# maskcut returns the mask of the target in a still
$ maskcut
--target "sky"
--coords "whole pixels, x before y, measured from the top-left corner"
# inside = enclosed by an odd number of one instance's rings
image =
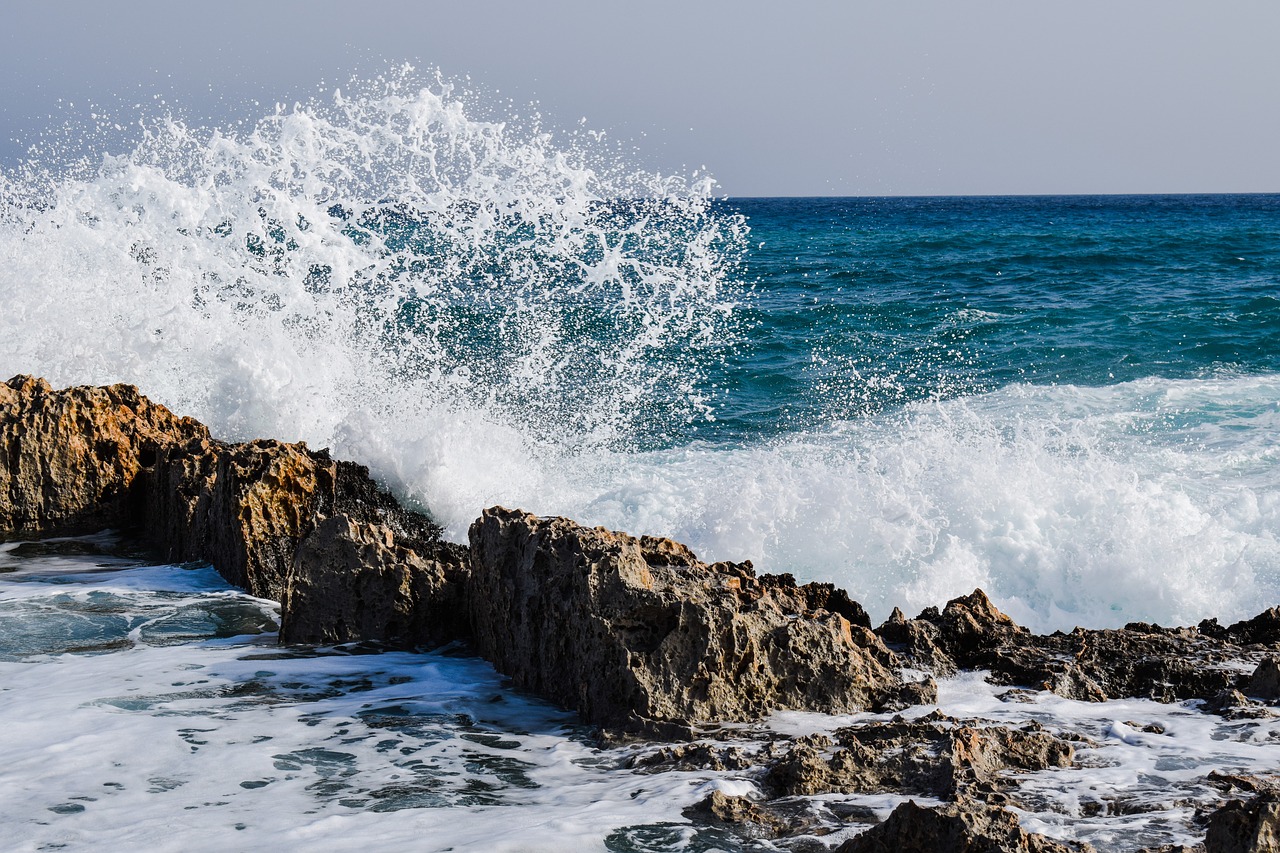
[[[1051,193],[1280,192],[1280,4],[1272,0],[1076,0],[1070,4],[1030,0],[890,0],[858,2],[648,0],[644,2],[471,0],[467,2],[230,0],[215,3],[18,1],[5,4],[0,49],[0,164],[11,168],[43,131],[87,104],[126,104],[160,97],[190,113],[216,121],[257,115],[253,102],[286,103],[330,90],[350,77],[404,62],[430,67],[522,106],[534,102],[549,125],[599,129],[635,148],[641,165],[672,172],[708,167],[727,195],[932,195]]]

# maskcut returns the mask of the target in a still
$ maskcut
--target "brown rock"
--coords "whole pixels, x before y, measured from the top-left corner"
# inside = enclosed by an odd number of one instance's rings
[[[744,834],[754,837],[775,838],[788,828],[784,820],[745,797],[728,795],[718,791],[714,791],[703,800],[684,811],[685,816],[707,822],[725,825],[747,830]]]
[[[836,734],[841,747],[826,755],[815,745],[800,743],[769,767],[764,783],[782,796],[890,791],[929,795],[949,799],[962,795],[985,796],[995,792],[1007,772],[1071,767],[1074,759],[1074,746],[1033,723],[1017,729],[962,721],[935,712],[917,720],[870,723],[842,729]]]
[[[470,527],[473,575],[470,600],[474,641],[479,651],[520,686],[580,711],[587,721],[640,729],[664,724],[756,719],[780,707],[841,714],[897,701],[903,682],[885,665],[893,656],[869,630],[856,627],[842,614],[811,607],[811,593],[782,577],[757,578],[748,564],[688,564],[688,559],[654,558],[654,548],[626,534],[583,527],[567,519],[541,517],[493,507]]]
[[[1275,657],[1267,657],[1259,664],[1249,679],[1245,692],[1249,695],[1265,701],[1272,702],[1280,699],[1280,660]]]
[[[284,639],[322,642],[367,639],[406,643],[443,642],[465,635],[465,550],[440,542],[440,528],[424,515],[405,509],[375,484],[362,465],[332,460],[327,452],[270,440],[233,444],[213,440],[205,427],[149,401],[130,385],[54,390],[42,380],[19,376],[0,387],[0,536],[45,536],[92,532],[107,527],[139,529],[165,560],[211,562],[224,578],[260,597],[284,601]],[[291,573],[299,575],[289,596]]]
[[[400,545],[391,529],[380,525],[362,524],[341,515],[324,519],[301,544],[295,556],[282,606],[281,642],[304,643],[334,643],[365,640],[412,645],[439,645],[466,635],[466,550],[461,547],[442,542],[424,555]]]
[[[1280,794],[1273,791],[1261,794],[1248,801],[1230,802],[1212,814],[1209,819],[1205,843],[1206,853],[1273,853],[1280,850]]]
[[[203,438],[162,448],[150,477],[144,525],[147,538],[157,546],[163,559],[174,561],[209,560],[227,580],[262,598],[282,600],[295,554],[303,538],[313,530],[324,504],[332,504],[335,467],[325,454],[312,454],[305,445],[263,440],[234,445]]]
[[[178,418],[162,406],[149,402],[133,386],[79,387],[56,391],[44,380],[20,375],[0,386],[0,490],[0,538],[28,538],[91,533],[106,528],[127,528],[137,524],[143,498],[138,478],[154,461],[159,450],[166,445],[207,438],[206,428],[190,418]]]
[[[950,601],[940,613],[936,608],[926,609],[916,620],[906,620],[899,610],[876,631],[889,647],[919,666],[945,676],[961,669],[989,669],[993,683],[1051,691],[1069,698],[1090,701],[1140,696],[1166,702],[1209,698],[1237,687],[1241,677],[1231,663],[1244,653],[1230,638],[1260,636],[1269,622],[1266,614],[1246,623],[1207,634],[1198,629],[1169,629],[1137,622],[1118,630],[1077,630],[1043,636],[1033,635],[996,609],[980,589],[971,595]]]
[[[925,808],[909,800],[897,808],[885,822],[845,842],[835,849],[835,853],[1068,853],[1092,848],[1068,845],[1022,829],[1015,814],[1006,810],[977,803],[953,804],[936,808]]]

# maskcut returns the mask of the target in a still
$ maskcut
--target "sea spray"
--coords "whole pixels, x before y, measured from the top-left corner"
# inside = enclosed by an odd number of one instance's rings
[[[276,436],[307,441],[368,463],[410,497],[454,511],[447,487],[453,442],[481,441],[504,476],[516,480],[538,447],[632,446],[711,414],[698,383],[703,364],[720,357],[733,338],[734,276],[746,229],[741,218],[712,208],[712,181],[638,171],[592,133],[552,136],[534,120],[483,121],[470,116],[468,95],[440,78],[403,68],[227,130],[196,128],[168,114],[141,120],[141,138],[125,153],[99,152],[66,164],[35,160],[3,177],[0,292],[6,306],[0,363],[5,371],[42,373],[58,384],[131,381],[174,409],[201,418],[226,437]]]
[[[0,370],[47,375],[55,384],[126,381],[229,438],[298,438],[368,464],[400,494],[430,509],[459,542],[482,507],[499,504],[685,541],[704,559],[752,559],[758,569],[841,583],[879,619],[897,605],[913,612],[981,586],[1011,615],[1036,630],[1244,618],[1280,598],[1280,460],[1274,447],[1280,367],[1276,197],[716,200],[706,177],[654,174],[591,132],[555,132],[429,75],[401,70],[238,124],[208,130],[166,115],[139,115],[133,142],[57,146],[0,176]]]

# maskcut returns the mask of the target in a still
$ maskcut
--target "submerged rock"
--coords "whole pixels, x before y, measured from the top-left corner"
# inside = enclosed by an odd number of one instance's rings
[[[749,564],[700,564],[684,546],[581,525],[564,518],[541,518],[519,511],[491,507],[470,527],[472,636],[478,651],[520,686],[580,711],[587,721],[643,731],[714,721],[751,720],[782,708],[841,713],[897,705],[904,687],[891,654],[873,633],[821,604],[845,601],[824,588],[797,585],[790,576],[756,576]]]
[[[1252,800],[1231,802],[1214,812],[1209,818],[1205,844],[1206,853],[1272,853],[1280,849],[1280,793],[1271,791],[1255,796]]]
[[[978,803],[964,802],[929,809],[910,800],[897,807],[884,822],[836,847],[834,853],[1067,853],[1091,851],[1092,847],[1065,844],[1035,833],[1029,833],[1022,829],[1015,814],[1003,809]]]

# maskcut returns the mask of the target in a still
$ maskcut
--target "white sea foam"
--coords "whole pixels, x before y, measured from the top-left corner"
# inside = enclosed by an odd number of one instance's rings
[[[0,656],[0,787],[6,849],[201,851],[309,847],[333,852],[402,845],[424,850],[583,851],[780,849],[688,821],[681,812],[713,791],[761,797],[759,773],[724,771],[637,772],[624,767],[630,755],[659,745],[599,751],[570,714],[510,690],[484,661],[450,654],[355,654],[279,649],[271,629],[276,606],[227,587],[210,568],[130,567],[89,557],[13,558],[0,576],[0,619],[8,645]],[[1013,802],[1027,828],[1117,851],[1197,839],[1192,810],[1219,799],[1204,777],[1211,771],[1248,773],[1280,764],[1280,718],[1228,721],[1179,705],[1130,700],[1086,704],[1039,693],[1007,701],[977,673],[941,681],[938,707],[957,717],[1022,724],[1029,720],[1092,739],[1076,749],[1082,767],[1015,776]],[[830,794],[812,798],[811,807],[828,822],[855,809],[884,818],[905,796]],[[769,730],[801,736],[891,716],[868,714],[839,716],[787,712],[767,721]],[[865,827],[856,821],[821,839],[829,845]],[[748,726],[738,746],[759,749],[760,727]]]
[[[1273,442],[1280,376],[1138,381],[1104,388],[1015,386],[832,424],[732,448],[695,442],[659,452],[635,449],[670,425],[709,415],[697,381],[732,341],[735,270],[745,224],[711,205],[709,180],[640,172],[590,135],[552,137],[533,121],[481,121],[464,93],[405,71],[271,114],[234,131],[204,131],[167,118],[143,123],[146,138],[126,152],[51,172],[46,160],[0,176],[0,374],[37,373],[59,384],[125,381],[230,439],[267,435],[304,441],[370,464],[377,476],[438,516],[458,540],[482,507],[498,503],[688,541],[704,558],[753,560],[759,568],[844,584],[880,618],[895,604],[914,611],[982,585],[1014,617],[1037,629],[1244,617],[1280,597],[1280,476]]]
[[[895,604],[913,612],[983,586],[1016,619],[1038,630],[1117,626],[1136,619],[1188,625],[1213,615],[1225,620],[1249,617],[1280,599],[1280,456],[1272,439],[1279,421],[1280,376],[1199,380],[1147,380],[1102,388],[1013,386],[988,394],[930,403],[752,447],[719,449],[699,445],[648,454],[603,452],[531,461],[519,486],[504,493],[495,481],[488,497],[615,527],[664,534],[691,543],[705,559],[752,559],[758,568],[840,583],[880,618]]]

